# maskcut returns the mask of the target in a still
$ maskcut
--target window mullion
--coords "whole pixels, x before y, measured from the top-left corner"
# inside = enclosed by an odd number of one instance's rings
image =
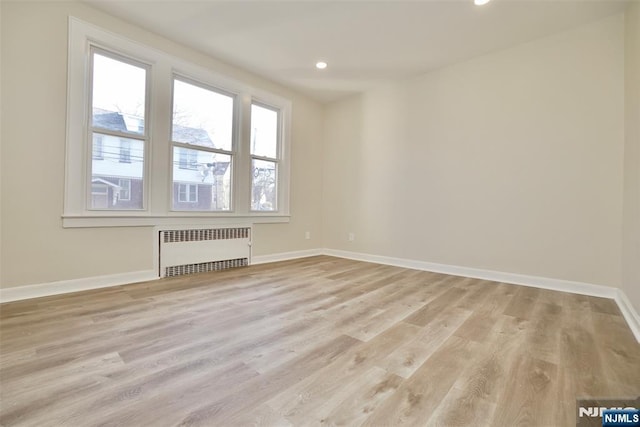
[[[239,100],[237,108],[238,121],[235,131],[236,139],[235,137],[236,164],[235,177],[237,184],[234,197],[236,204],[236,211],[247,215],[250,211],[251,193],[251,165],[250,144],[249,146],[251,131],[251,104],[252,98],[249,93],[243,93]]]
[[[279,161],[277,160],[279,159],[270,157],[255,155],[251,155],[252,160],[253,159],[260,160],[277,163]]]
[[[235,152],[231,151],[225,150],[206,147],[191,144],[172,141],[171,144],[176,147],[179,147],[194,150],[211,152],[212,153],[216,153],[233,156]]]
[[[90,130],[91,133],[95,133],[103,135],[112,136],[121,138],[134,139],[145,141],[149,139],[147,136],[139,134],[123,132],[116,131],[97,127],[91,127]]]
[[[149,207],[151,212],[164,215],[170,209],[171,203],[171,170],[167,166],[171,161],[170,126],[171,108],[171,87],[172,71],[171,64],[163,61],[157,61],[152,70],[151,83],[150,118],[151,124],[150,128],[149,159]]]

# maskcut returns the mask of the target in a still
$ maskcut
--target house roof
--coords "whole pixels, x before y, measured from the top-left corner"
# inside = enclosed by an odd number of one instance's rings
[[[124,132],[128,131],[124,118],[121,113],[102,110],[94,109],[93,118],[93,126],[113,130],[122,131]]]
[[[172,137],[174,141],[192,145],[210,148],[216,148],[207,131],[201,128],[195,128],[174,124]],[[127,126],[124,115],[121,113],[97,108],[93,108],[93,124],[96,127],[123,132],[132,132]],[[140,118],[134,118],[141,122],[144,120]]]
[[[122,189],[122,187],[104,179],[97,177],[93,177],[91,182],[93,183],[91,184],[98,183],[103,184],[118,189]]]
[[[187,127],[175,124],[173,126],[173,140],[177,142],[187,143],[188,144],[212,148],[216,148],[215,147],[209,136],[208,132],[204,129]]]

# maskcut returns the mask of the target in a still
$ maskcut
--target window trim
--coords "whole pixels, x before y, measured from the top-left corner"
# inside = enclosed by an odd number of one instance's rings
[[[119,138],[118,153],[118,163],[131,164],[131,140],[142,141],[143,147],[142,206],[138,207],[114,209],[110,208],[100,208],[92,206],[92,199],[88,197],[85,203],[85,209],[90,212],[94,211],[109,212],[139,212],[148,210],[149,169],[147,154],[150,144],[150,122],[149,118],[151,85],[151,62],[132,58],[132,55],[111,49],[90,41],[87,47],[88,51],[87,55],[88,69],[86,73],[87,86],[84,98],[86,102],[86,141],[93,140],[93,134],[100,134],[101,140],[105,136]],[[93,126],[93,93],[94,59],[95,53],[107,58],[141,68],[145,70],[145,120],[144,134],[126,131],[121,132]],[[93,163],[94,157],[89,152],[85,181],[90,182],[93,174]],[[122,144],[126,141],[128,148],[125,155]],[[104,160],[104,158],[94,160]]]
[[[289,215],[290,173],[290,157],[291,121],[292,115],[291,102],[287,101],[283,104],[264,94],[257,93],[251,99],[249,103],[249,108],[253,104],[279,112],[278,113],[278,138],[277,159],[272,159],[259,156],[254,156],[249,152],[249,161],[254,158],[271,161],[276,161],[276,176],[277,180],[276,193],[276,199],[277,211],[260,211],[251,209],[251,183],[249,183],[249,192],[248,196],[249,212],[256,217],[266,217],[282,211]]]
[[[291,101],[274,94],[253,87],[171,54],[69,16],[69,45],[67,87],[67,131],[65,161],[65,186],[62,222],[64,227],[152,226],[179,222],[184,225],[205,223],[210,224],[241,220],[250,223],[275,223],[288,222],[290,217],[289,192],[289,150],[291,130]],[[143,210],[118,210],[88,209],[91,187],[89,179],[92,145],[86,143],[90,128],[87,95],[91,90],[88,77],[91,46],[129,58],[136,64],[143,63],[151,66],[146,83],[151,87],[145,112],[145,158],[143,188]],[[235,183],[231,193],[233,211],[172,211],[172,177],[171,164],[173,157],[170,128],[171,124],[171,87],[163,87],[163,81],[171,82],[172,76],[179,76],[236,95],[234,129],[236,141],[232,163],[232,178]],[[250,172],[250,108],[252,101],[281,109],[282,133],[280,140],[281,162],[278,172],[278,211],[251,211],[250,206],[251,191]]]
[[[234,187],[236,182],[235,169],[234,165],[238,146],[238,132],[237,125],[239,121],[239,94],[218,87],[186,76],[178,72],[174,72],[171,79],[171,99],[170,142],[172,159],[170,171],[170,179],[174,183],[173,166],[175,161],[173,148],[180,148],[195,151],[201,151],[226,155],[230,157],[229,169],[231,168],[230,204],[229,209],[223,210],[198,210],[176,209],[172,199],[170,209],[171,212],[197,212],[216,215],[234,212],[236,203],[234,198],[235,194]],[[202,89],[211,91],[221,95],[230,97],[233,103],[232,120],[231,150],[226,150],[206,147],[175,141],[173,139],[173,115],[175,84],[175,80],[198,87]]]
[[[272,158],[267,156],[254,155],[250,151],[249,155],[251,163],[250,172],[253,180],[253,160],[260,160],[275,163],[276,185],[276,210],[254,210],[251,201],[253,186],[253,182],[251,182],[250,189],[249,211],[254,214],[260,214],[266,212],[278,212],[280,205],[280,190],[281,180],[279,175],[280,169],[280,161],[282,156],[281,152],[282,142],[282,111],[277,107],[272,106],[258,100],[252,98],[251,106],[255,105],[259,107],[273,111],[277,113],[276,157]]]

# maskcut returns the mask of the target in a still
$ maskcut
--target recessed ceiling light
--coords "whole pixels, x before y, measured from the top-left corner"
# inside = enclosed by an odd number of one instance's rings
[[[488,3],[489,3],[490,0],[474,0],[474,4],[478,6],[484,5]]]
[[[321,69],[326,69],[328,64],[327,63],[323,61],[320,61],[316,63],[316,68]]]

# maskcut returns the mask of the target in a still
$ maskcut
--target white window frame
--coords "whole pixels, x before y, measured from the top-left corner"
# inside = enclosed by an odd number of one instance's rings
[[[69,17],[69,40],[67,102],[67,133],[64,206],[62,217],[64,227],[149,226],[180,223],[186,225],[226,223],[232,218],[235,223],[268,223],[289,221],[289,191],[291,124],[292,101],[213,72],[209,69],[72,17]],[[92,47],[141,63],[148,64],[149,70],[147,81],[150,86],[145,121],[145,161],[143,183],[143,210],[88,210],[91,194],[91,179],[92,144],[88,138],[90,134],[90,55]],[[234,132],[236,144],[233,157],[231,201],[232,211],[173,211],[173,185],[172,176],[173,146],[171,139],[172,81],[175,75],[236,96]],[[277,185],[277,211],[251,211],[251,162],[250,147],[251,103],[257,103],[278,110],[281,123]]]
[[[150,85],[150,66],[148,62],[136,60],[127,55],[105,49],[95,43],[91,43],[88,48],[88,68],[86,78],[88,82],[87,93],[85,97],[87,104],[85,110],[87,115],[86,119],[87,127],[87,141],[93,141],[93,133],[99,133],[101,141],[105,135],[119,138],[119,152],[112,155],[118,156],[119,163],[131,163],[131,140],[138,140],[143,142],[143,152],[147,153],[149,146],[149,133],[148,120]],[[93,63],[94,53],[118,61],[145,69],[146,73],[145,102],[145,128],[144,133],[125,132],[115,131],[93,126],[93,113],[92,109],[93,99]],[[146,154],[143,165],[143,191],[142,208],[128,208],[124,209],[100,208],[91,206],[92,201],[89,197],[85,203],[87,211],[96,211],[129,212],[146,210],[146,194],[148,190],[147,179],[149,174]],[[91,152],[87,156],[88,162],[87,166],[88,170],[86,179],[89,184],[92,179],[92,160],[104,160],[104,156],[100,158],[94,158]]]
[[[258,160],[275,163],[276,185],[276,210],[254,210],[250,204],[251,213],[273,212],[278,210],[280,201],[278,196],[279,194],[279,174],[281,155],[282,157],[281,151],[282,127],[281,110],[277,107],[272,106],[258,100],[254,99],[251,104],[277,113],[277,120],[276,153],[276,157],[261,156],[250,153],[251,161]],[[253,187],[251,183],[251,191]]]
[[[171,120],[171,143],[172,147],[171,152],[173,156],[174,148],[185,149],[197,152],[200,151],[218,154],[228,155],[230,158],[231,177],[230,206],[228,210],[182,210],[174,208],[172,203],[172,211],[177,212],[202,212],[218,214],[223,213],[233,213],[235,205],[234,200],[234,187],[236,184],[234,172],[234,165],[236,157],[238,133],[234,122],[232,133],[231,150],[211,148],[181,142],[173,141],[173,120]],[[174,73],[171,86],[172,92],[171,112],[173,118],[173,96],[175,88],[175,82],[176,80],[232,98],[233,102],[233,120],[237,123],[238,109],[238,96],[236,94],[214,86],[196,81],[189,77]],[[173,182],[173,166],[171,169],[171,178]],[[174,158],[172,165],[176,162]]]

